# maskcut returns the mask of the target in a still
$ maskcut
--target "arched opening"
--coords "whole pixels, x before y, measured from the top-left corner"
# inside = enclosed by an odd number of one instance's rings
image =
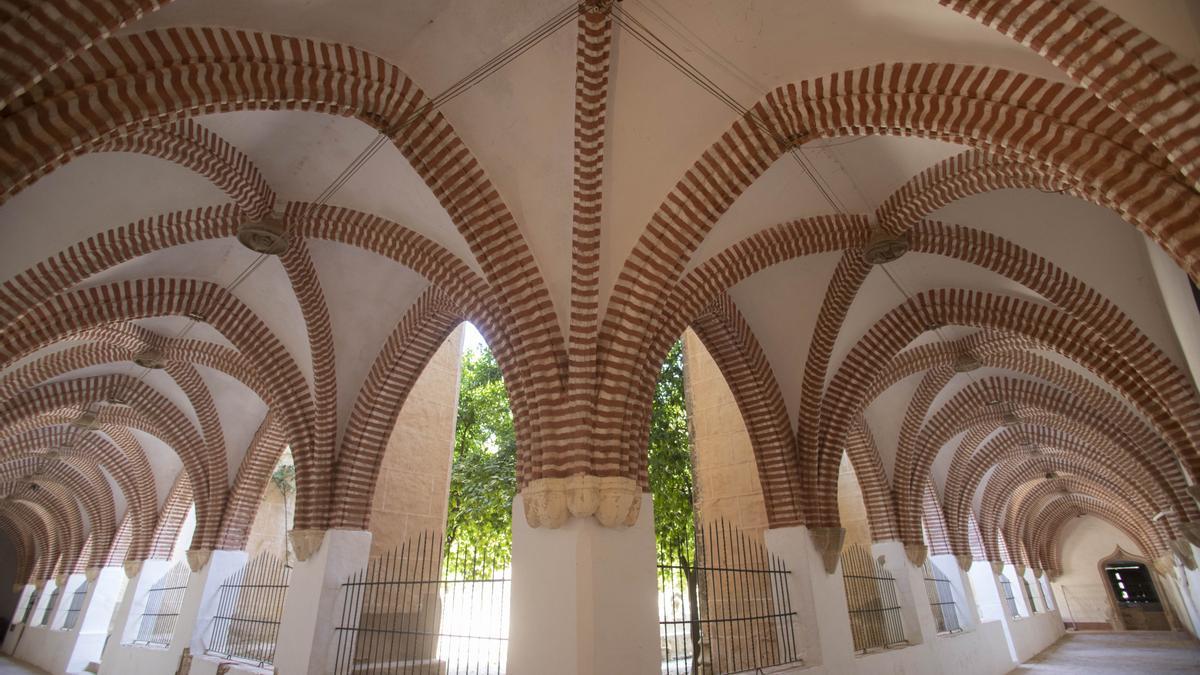
[[[1155,580],[1147,565],[1134,559],[1118,548],[1111,557],[1101,562],[1101,571],[1113,610],[1113,614],[1119,628],[1125,630],[1171,630],[1166,609],[1159,594]]]

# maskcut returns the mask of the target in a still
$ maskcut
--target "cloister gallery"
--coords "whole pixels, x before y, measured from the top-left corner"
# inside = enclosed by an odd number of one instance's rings
[[[1006,673],[1074,630],[1160,630],[1195,636],[1200,618],[1200,80],[1200,6],[1190,0],[339,0],[10,0],[0,6],[0,615],[9,619],[2,652],[52,673],[484,673],[589,675],[637,673]],[[516,450],[510,469],[484,470],[478,491],[453,492],[464,423],[465,352],[495,358]],[[682,367],[685,453],[670,507],[687,533],[674,554],[657,543],[651,424],[669,353]],[[492,497],[505,505],[497,547],[452,546],[446,518]]]

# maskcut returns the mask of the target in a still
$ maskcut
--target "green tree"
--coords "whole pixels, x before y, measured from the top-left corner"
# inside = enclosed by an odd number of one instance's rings
[[[691,557],[694,551],[693,480],[684,384],[682,342],[676,342],[669,351],[660,371],[660,375],[655,388],[648,446],[648,478],[654,505],[656,546],[660,560],[667,561],[681,555]]]
[[[488,348],[465,350],[462,358],[457,419],[446,533],[448,572],[489,575],[507,566],[510,560],[512,503],[516,490],[516,443],[511,412],[500,369]]]
[[[291,499],[296,491],[296,472],[290,446],[285,448],[270,477],[270,481],[282,495],[284,512],[282,522],[283,532],[284,564],[290,566],[291,554],[291,546],[288,535],[291,517]]]

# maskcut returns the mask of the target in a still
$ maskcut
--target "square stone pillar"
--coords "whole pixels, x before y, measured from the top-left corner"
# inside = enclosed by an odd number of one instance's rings
[[[121,600],[128,579],[121,567],[105,567],[97,569],[93,568],[87,574],[89,585],[77,618],[75,627],[76,639],[66,667],[69,672],[82,672],[90,662],[100,661],[114,611]]]
[[[570,518],[561,528],[532,528],[527,523],[521,498],[514,499],[512,590],[508,672],[523,675],[636,675],[660,672],[659,629],[657,614],[657,573],[651,496],[642,494],[641,510],[636,523],[630,528],[606,528],[593,518]]]
[[[57,581],[52,577],[42,583],[41,590],[35,605],[26,622],[28,626],[40,627],[42,623],[42,618],[50,602],[54,591],[57,586]]]
[[[327,530],[321,536],[320,547],[305,559],[297,562],[291,572],[275,654],[275,672],[291,675],[325,675],[333,671],[337,646],[336,627],[341,615],[341,586],[353,574],[366,566],[369,558],[372,537],[370,532],[358,530]]]
[[[789,571],[788,583],[791,606],[796,613],[793,622],[798,650],[806,666],[822,666],[827,673],[854,673],[854,647],[844,586],[839,562],[833,573],[827,573],[822,558],[807,526],[768,529],[764,534],[766,545],[771,554],[779,557]]]
[[[224,581],[244,567],[248,561],[248,554],[244,551],[228,551],[218,550],[212,552],[207,562],[198,570],[193,570],[189,578],[175,635],[172,641],[171,650],[181,653],[184,648],[188,648],[193,658],[198,658],[205,654],[207,645],[212,641],[213,620],[220,605],[220,586]]]
[[[931,555],[931,564],[946,576],[950,583],[952,590],[952,595],[959,621],[965,630],[971,630],[977,627],[980,622],[979,610],[973,589],[967,575],[960,567],[957,556],[950,554]]]
[[[984,560],[975,562],[972,566],[969,575],[979,607],[981,622],[996,621],[1001,622],[1011,658],[1017,663],[1021,663],[1013,638],[1011,625],[1013,620],[1009,614],[1004,598],[998,574],[994,569],[1000,569],[1000,564]]]
[[[140,568],[127,583],[124,596],[117,607],[112,637],[104,651],[104,660],[110,660],[110,654],[115,653],[122,645],[130,644],[136,637],[138,632],[138,619],[144,611],[148,599],[147,594],[151,587],[167,573],[171,564],[170,561],[153,559],[140,562]]]

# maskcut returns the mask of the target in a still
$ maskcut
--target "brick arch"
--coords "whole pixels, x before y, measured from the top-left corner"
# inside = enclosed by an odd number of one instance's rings
[[[23,502],[9,502],[4,509],[0,511],[0,517],[11,523],[14,529],[29,534],[29,545],[26,549],[27,553],[25,577],[26,583],[38,583],[48,577],[44,570],[52,564],[51,560],[57,557],[57,541],[48,524],[47,515],[39,508]]]
[[[207,468],[203,438],[184,413],[160,393],[137,379],[127,375],[100,375],[51,383],[27,390],[10,400],[6,411],[0,414],[0,438],[27,430],[30,420],[39,415],[62,409],[78,411],[105,399],[115,391],[121,391],[129,406],[105,406],[97,412],[97,421],[104,424],[118,424],[138,429],[158,437],[175,450],[186,468],[197,476],[205,476]]]
[[[333,522],[339,527],[367,529],[376,482],[387,443],[401,409],[418,377],[437,350],[463,319],[451,300],[438,287],[434,286],[427,289],[405,313],[376,357],[355,401],[342,441],[346,454],[339,462],[335,494]]]
[[[1160,436],[1110,394],[1079,375],[1041,356],[1025,352],[981,354],[986,365],[1031,375],[1079,397],[1081,404],[1099,411],[1116,422],[1124,434],[1130,436],[1134,446],[1156,450],[1157,464],[1165,475],[1175,478],[1172,488],[1181,496],[1186,486],[1183,476],[1174,470],[1174,462],[1170,449],[1163,444]],[[949,367],[944,366],[929,372],[914,397],[902,427],[895,466],[896,489],[902,514],[920,508],[917,499],[906,495],[922,478],[919,467],[931,465],[932,459],[925,461],[920,459],[917,429],[932,401],[954,374]],[[1200,512],[1193,509],[1189,512],[1190,517],[1200,516]],[[935,456],[939,449],[925,448]]]
[[[1006,331],[1023,336],[1076,361],[1122,392],[1151,419],[1170,428],[1174,426],[1185,439],[1179,420],[1188,421],[1193,403],[1185,392],[1171,392],[1174,405],[1181,411],[1177,419],[1159,397],[1151,396],[1146,378],[1090,328],[1059,310],[1002,295],[954,289],[939,289],[921,293],[892,310],[867,333],[851,351],[833,378],[826,401],[832,412],[828,419],[835,420],[823,430],[821,447],[817,449],[814,501],[814,511],[827,523],[836,523],[836,489],[829,491],[837,478],[833,448],[843,448],[849,417],[861,408],[865,391],[877,364],[887,363],[932,322],[949,323]],[[1194,464],[1194,449],[1184,446],[1182,455],[1185,463]]]
[[[928,481],[922,493],[922,520],[928,551],[931,555],[941,555],[955,553],[950,539],[949,530],[932,481]]]
[[[1195,517],[1196,509],[1186,510],[1184,497],[1186,482],[1169,450],[1164,447],[1140,445],[1134,432],[1140,421],[1126,410],[1123,416],[1116,412],[1092,407],[1087,391],[1080,392],[1056,388],[1045,383],[995,378],[986,378],[974,382],[946,402],[924,427],[916,444],[910,467],[897,467],[895,474],[909,476],[909,485],[926,476],[938,452],[954,436],[966,428],[979,427],[981,437],[1003,421],[998,411],[987,402],[996,398],[1034,420],[1047,414],[1065,419],[1073,433],[1098,449],[1118,455],[1128,448],[1130,458],[1145,469],[1163,489],[1180,514]],[[910,512],[902,508],[903,525],[909,526]],[[957,451],[970,453],[974,448],[963,443]],[[902,493],[905,484],[898,481],[897,490]],[[905,528],[905,534],[911,536],[914,531]]]
[[[111,545],[98,566],[102,567],[121,566],[126,559],[143,560],[145,554],[140,555],[133,555],[132,545],[133,539],[133,523],[128,513],[118,528]]]
[[[1128,481],[1113,480],[1087,469],[1085,465],[1071,464],[1061,467],[1065,472],[1053,481],[1045,481],[1038,469],[1043,472],[1052,466],[1039,467],[1038,462],[1027,461],[1003,467],[994,487],[990,481],[984,493],[981,508],[981,529],[986,532],[1002,529],[1010,558],[1018,561],[1022,560],[1021,551],[1022,535],[1032,500],[1056,490],[1088,494],[1101,498],[1120,499],[1119,507],[1149,523],[1148,529],[1163,543],[1169,539],[1158,525],[1149,521],[1157,512],[1152,504],[1147,504],[1124,490],[1128,485]],[[997,539],[985,536],[985,544],[990,547],[989,552],[998,552]],[[1003,510],[1005,517],[1000,519]]]
[[[107,469],[125,495],[127,504],[126,522],[129,526],[130,542],[137,541],[135,549],[140,551],[148,547],[157,515],[153,473],[139,443],[128,432],[114,427],[102,428],[105,433],[114,435],[118,440],[109,439],[92,432],[84,432],[60,426],[39,428],[4,440],[0,445],[0,459],[20,456],[48,448],[73,447],[72,451],[65,454],[70,460],[92,462]]]
[[[147,155],[177,163],[207,179],[233,199],[247,220],[259,220],[270,214],[276,201],[276,195],[249,158],[218,135],[189,118],[158,126],[146,126],[134,128],[123,134],[106,137],[84,148],[81,152],[127,152]]]
[[[1035,345],[1022,336],[989,330],[982,330],[958,340],[947,342],[935,342],[906,349],[896,356],[874,380],[868,390],[864,400],[872,402],[887,389],[911,375],[953,365],[957,356],[966,351],[986,359],[991,355],[1019,351]]]
[[[159,513],[151,547],[147,555],[147,559],[170,559],[173,550],[188,512],[194,503],[192,485],[186,470],[181,470],[167,496]],[[199,533],[199,521],[196,528],[190,548],[196,549],[205,547],[196,545],[196,537]],[[197,520],[199,520],[199,511],[197,507]]]
[[[872,535],[874,541],[894,539],[899,536],[899,527],[897,522],[895,503],[888,487],[888,480],[873,436],[864,421],[860,419],[851,427],[847,438],[846,453],[852,463],[862,494]]]
[[[955,456],[948,473],[946,485],[946,511],[949,522],[952,547],[959,553],[969,550],[966,523],[972,497],[988,468],[999,463],[1028,458],[1028,454],[1023,446],[1026,440],[1044,451],[1062,452],[1077,458],[1079,462],[1100,467],[1109,474],[1128,476],[1138,487],[1136,491],[1142,494],[1144,499],[1157,503],[1170,501],[1169,492],[1126,451],[1126,456],[1102,451],[1092,444],[1083,442],[1070,433],[1066,425],[1043,419],[1039,425],[1021,424],[1019,433],[1008,429],[992,439],[975,453],[970,455],[963,453]]]
[[[929,136],[961,142],[1020,161],[1049,166],[1078,181],[1095,185],[1095,192],[1105,196],[1121,214],[1158,240],[1193,277],[1200,278],[1200,245],[1183,235],[1200,206],[1200,197],[1164,170],[1165,158],[1130,125],[1083,90],[1004,70],[939,64],[882,64],[777,89],[751,108],[751,113],[758,121],[740,118],[690,169],[654,215],[618,277],[604,322],[606,337],[600,345],[605,366],[616,378],[638,370],[637,354],[656,353],[638,338],[670,305],[661,288],[672,288],[701,240],[732,203],[794,140],[854,133],[889,133]],[[1108,170],[1113,164],[1131,167],[1123,179]],[[1018,126],[1005,121],[1018,115],[1031,123]]]
[[[654,318],[654,323],[647,335],[650,345],[643,351],[628,350],[625,356],[634,365],[630,374],[622,374],[617,381],[627,382],[630,393],[652,391],[661,365],[671,345],[692,321],[731,287],[769,266],[799,257],[861,246],[867,239],[870,229],[869,220],[863,216],[832,215],[794,220],[758,232],[719,253],[698,266],[666,294],[671,297],[666,306],[674,309]],[[623,438],[629,451],[644,464],[644,451],[649,430],[650,408],[638,402],[635,408],[623,413]],[[615,415],[613,407],[605,415]],[[626,397],[626,403],[634,399]]]
[[[727,294],[722,294],[708,310],[693,320],[691,326],[712,357],[733,394],[750,438],[758,469],[769,526],[773,528],[802,524],[803,513],[799,499],[801,472],[797,463],[796,442],[782,395],[770,366],[751,330],[733,301]]]
[[[941,4],[995,29],[1039,53],[1123,116],[1162,151],[1195,188],[1200,188],[1200,72],[1160,43],[1123,20],[1113,12],[1091,1],[1066,3],[1049,0],[1021,0],[1001,4],[979,0],[940,0]]]
[[[65,488],[80,501],[87,512],[91,526],[91,537],[105,550],[110,544],[116,527],[115,506],[111,488],[94,464],[71,458],[52,462],[27,455],[23,457],[0,460],[0,480],[12,480],[36,473],[42,476],[39,480],[52,481]]]
[[[31,535],[25,528],[20,526],[13,521],[8,513],[0,510],[0,530],[13,546],[16,562],[14,573],[14,584],[21,585],[27,583],[31,572],[35,548]]]
[[[431,107],[423,92],[395,66],[353,47],[263,33],[202,27],[162,29],[110,39],[65,65],[44,81],[26,107],[17,108],[0,127],[0,134],[11,141],[21,140],[22,152],[1,156],[4,192],[9,195],[76,154],[83,144],[147,123],[172,121],[200,113],[271,108],[301,109],[355,117],[388,135],[455,222],[495,290],[518,352],[527,353],[525,366],[537,362],[539,370],[558,372],[565,364],[564,348],[548,291],[514,219],[485,172],[445,118]],[[559,393],[561,377],[528,378],[536,402],[551,405]],[[157,95],[136,100],[101,95],[106,91],[152,91]],[[42,126],[43,115],[51,114],[61,125]],[[194,80],[213,84],[209,87],[189,87]]]
[[[26,481],[20,476],[0,476],[0,485],[10,489],[16,488],[14,498],[41,503],[56,522],[56,527],[66,535],[60,559],[60,570],[73,569],[83,554],[83,545],[86,538],[83,517],[78,503],[67,485],[60,478],[39,476],[36,480]],[[29,484],[37,484],[39,493],[30,493],[23,487]],[[40,498],[45,497],[43,501],[36,501],[35,494]]]
[[[275,467],[286,445],[284,434],[269,411],[256,432],[238,469],[237,475],[231,488],[216,541],[215,548],[223,550],[244,550],[263,495]]]
[[[27,485],[20,486],[9,493],[9,499],[40,507],[45,513],[44,517],[56,541],[56,548],[52,555],[54,559],[44,570],[47,578],[58,573],[59,568],[73,566],[81,550],[84,539],[82,517],[74,498],[55,483],[37,483],[39,489],[34,491]]]
[[[1080,511],[1105,520],[1124,532],[1142,548],[1144,553],[1151,557],[1157,555],[1156,550],[1137,522],[1129,520],[1124,513],[1114,508],[1107,502],[1083,495],[1074,494],[1069,497],[1061,497],[1052,501],[1046,505],[1033,517],[1030,531],[1034,549],[1033,555],[1041,569],[1060,572],[1062,568],[1055,540],[1057,534],[1066,520],[1075,517]]]
[[[123,344],[106,334],[98,332],[93,335],[77,335],[73,337],[96,340],[43,355],[16,369],[0,380],[0,401],[4,401],[37,384],[71,372],[105,364],[131,361],[138,352],[147,347],[154,346],[160,348],[166,361],[205,366],[226,374],[239,381],[266,402],[268,395],[258,374],[244,357],[236,351],[223,346],[199,340],[185,340],[155,336],[147,331],[149,339]]]
[[[21,13],[11,13],[0,30],[6,48],[0,66],[0,109],[12,102],[63,63],[128,23],[167,4],[170,0],[89,0],[85,2],[73,2],[69,0],[46,0],[21,6]]]
[[[155,316],[200,314],[252,362],[260,364],[260,374],[273,399],[268,403],[279,413],[297,456],[298,505],[297,512],[298,527],[320,526],[327,514],[321,496],[326,493],[332,458],[311,445],[312,402],[308,395],[307,384],[291,357],[267,327],[240,301],[221,287],[202,281],[158,278],[127,281],[74,291],[51,298],[35,311],[36,319],[22,318],[3,345],[8,362],[75,333],[105,324]]]

